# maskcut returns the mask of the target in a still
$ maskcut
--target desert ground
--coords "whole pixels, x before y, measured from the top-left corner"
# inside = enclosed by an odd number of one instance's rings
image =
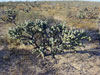
[[[98,2],[69,2],[59,2],[55,1],[57,2],[11,2],[5,3],[7,2],[1,2],[0,5],[0,75],[100,75],[100,46],[99,42],[100,38],[99,30],[100,26],[100,3]],[[76,53],[71,52],[73,51],[68,51],[64,53],[60,54],[58,54],[54,57],[57,57],[54,59],[50,56],[45,56],[44,59],[40,57],[37,57],[31,53],[32,46],[19,45],[19,44],[17,41],[13,40],[11,40],[8,34],[8,30],[12,27],[14,27],[19,24],[24,23],[24,22],[29,20],[33,21],[37,19],[46,19],[52,24],[58,22],[64,22],[70,27],[81,29],[85,29],[86,33],[93,39],[89,42],[85,42],[85,48],[81,47],[78,47]],[[9,19],[6,12],[6,11],[10,9],[16,11],[15,18],[11,21],[7,20]]]

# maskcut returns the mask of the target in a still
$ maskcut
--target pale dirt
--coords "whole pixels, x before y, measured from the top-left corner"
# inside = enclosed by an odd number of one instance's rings
[[[87,49],[90,47],[91,48],[91,46],[93,47],[93,44],[88,44],[85,49],[85,50],[80,51],[76,52],[78,53],[66,52],[60,55],[56,55],[56,59],[52,59],[52,57],[51,56],[47,56],[43,59],[36,58],[36,56],[33,56],[29,51],[25,50],[15,50],[17,51],[12,53],[12,51],[6,50],[0,50],[0,75],[100,75],[100,49],[95,49],[95,45],[93,49]]]

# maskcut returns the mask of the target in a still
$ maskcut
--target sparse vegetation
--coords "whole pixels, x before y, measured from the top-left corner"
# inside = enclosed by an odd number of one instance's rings
[[[0,75],[21,75],[19,74],[26,75],[81,75],[99,75],[100,73],[100,44],[99,45],[100,41],[100,35],[98,32],[100,22],[99,13],[100,15],[99,9],[100,11],[100,3],[98,2],[87,2],[75,1],[67,2],[63,1],[61,2],[57,1],[51,2],[53,1],[47,2],[49,1],[45,2],[1,2],[0,5]],[[40,59],[43,57],[45,59]],[[52,59],[52,57],[54,58],[56,59]],[[87,41],[92,40],[89,42]],[[8,34],[9,31],[9,36]]]
[[[98,13],[96,8],[92,9],[94,8],[91,9],[87,8],[83,8],[85,9],[80,10],[78,14],[77,15],[78,18],[81,19],[97,19],[99,14],[99,11]]]
[[[3,15],[1,18],[3,21],[12,23],[16,24],[15,21],[17,14],[17,12],[15,10],[9,9],[6,11],[5,10],[6,15]]]

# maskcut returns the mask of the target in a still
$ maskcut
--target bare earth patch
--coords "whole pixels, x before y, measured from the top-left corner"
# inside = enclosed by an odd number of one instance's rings
[[[100,49],[89,49],[87,50],[81,51],[77,51],[77,53],[67,52],[64,53],[60,55],[56,55],[56,59],[52,59],[52,57],[50,56],[46,56],[44,59],[36,58],[36,56],[32,55],[29,51],[25,50],[15,50],[11,51],[7,50],[0,50],[0,75],[99,75],[100,73]]]

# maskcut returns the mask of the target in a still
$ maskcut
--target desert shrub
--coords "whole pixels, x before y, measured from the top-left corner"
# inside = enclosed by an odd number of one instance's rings
[[[72,49],[75,50],[75,47],[78,46],[83,46],[83,44],[82,40],[87,39],[88,39],[90,38],[86,36],[85,32],[81,30],[69,29],[66,27],[66,25],[60,23],[60,24],[49,25],[47,22],[48,21],[37,20],[33,22],[26,22],[25,24],[21,24],[14,28],[11,28],[9,31],[10,37],[17,39],[19,39],[21,43],[24,43],[26,45],[33,45],[34,47],[35,48],[31,51],[38,53],[44,57],[44,56],[49,54],[53,56],[54,58],[55,54],[64,52],[64,50]]]
[[[5,10],[5,14],[6,15],[2,16],[2,20],[6,22],[14,23],[15,25],[15,21],[17,14],[18,13],[14,10],[10,9],[6,11]]]
[[[85,19],[86,15],[86,13],[85,13],[81,11],[80,11],[77,16],[79,19]]]
[[[90,8],[85,8],[83,9],[78,12],[76,17],[80,19],[97,19],[97,18],[99,14],[99,13],[96,8],[88,9]]]
[[[15,23],[15,20],[17,13],[15,10],[8,10],[7,13],[8,18],[7,21],[10,22]]]

